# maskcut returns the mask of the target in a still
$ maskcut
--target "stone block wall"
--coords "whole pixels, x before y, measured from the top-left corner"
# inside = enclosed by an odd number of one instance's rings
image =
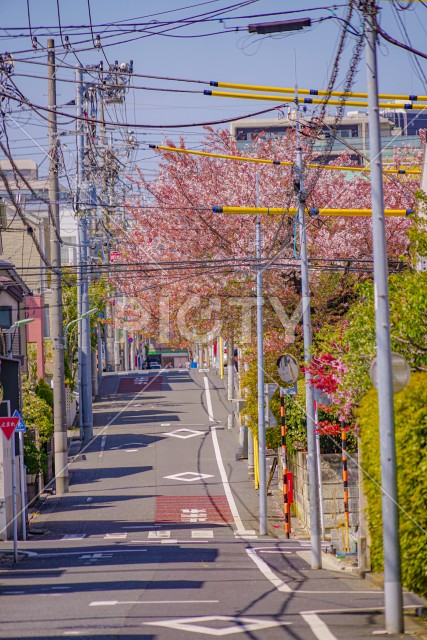
[[[321,454],[322,486],[324,523],[326,535],[333,529],[342,529],[344,521],[344,510],[341,454]],[[310,521],[309,512],[308,457],[307,452],[296,452],[288,459],[288,468],[293,474],[293,511],[308,530]],[[358,454],[351,454],[348,460],[349,498],[349,515],[350,527],[357,527],[359,523],[358,470],[354,457]],[[282,491],[281,480],[283,474],[279,471],[279,487]],[[279,466],[281,466],[281,457],[279,451]]]

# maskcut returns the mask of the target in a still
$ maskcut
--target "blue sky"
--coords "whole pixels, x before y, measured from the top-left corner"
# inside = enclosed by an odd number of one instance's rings
[[[250,35],[243,31],[215,35],[211,37],[194,37],[212,31],[220,31],[235,25],[245,26],[251,22],[280,19],[280,17],[239,20],[232,17],[284,10],[311,8],[310,12],[298,15],[314,18],[331,18],[333,12],[323,9],[328,3],[314,0],[298,1],[259,0],[230,14],[220,14],[225,21],[185,28],[172,33],[188,38],[174,38],[156,35],[104,48],[107,58],[121,62],[133,59],[135,73],[208,80],[214,79],[234,82],[294,86],[296,78],[300,87],[325,89],[340,32],[340,22],[328,19],[310,29],[286,36],[261,37]],[[227,100],[192,94],[166,93],[138,89],[129,93],[126,108],[118,108],[117,119],[146,124],[175,124],[205,121],[242,115],[271,105],[271,103]],[[231,0],[220,0],[182,11],[175,10],[196,3],[195,0],[121,0],[91,0],[90,4],[93,24],[125,20],[160,12],[169,12],[155,19],[171,19],[226,7],[232,4]],[[414,65],[410,54],[387,43],[382,43],[379,49],[380,90],[384,92],[410,93],[427,93],[427,87]],[[427,30],[427,8],[419,3],[410,3],[410,10],[396,13],[389,0],[381,3],[381,23],[384,29],[398,39],[403,39],[399,18],[407,29],[413,45],[421,50],[425,49]],[[1,51],[32,49],[30,38],[9,37],[7,29],[14,26],[28,27],[27,0],[1,0]],[[29,0],[32,29],[44,46],[47,31],[44,27],[51,27],[58,32],[57,0]],[[61,22],[63,26],[89,23],[87,0],[59,0]],[[46,81],[16,75],[15,80],[21,91],[35,103],[46,104]],[[9,133],[18,157],[33,155],[40,161],[44,154],[18,129],[11,128]],[[18,121],[44,147],[44,123],[36,123],[32,117],[17,114]],[[203,91],[202,85],[175,84],[135,77],[135,84],[141,86],[182,88]],[[16,62],[17,74],[45,76],[45,67]],[[74,84],[58,83],[58,103],[63,104],[73,98]],[[351,37],[341,63],[338,87],[342,86],[348,69],[349,54],[355,41]],[[83,64],[94,64],[102,58],[100,51],[94,49],[77,54]],[[139,141],[161,142],[165,133],[160,129],[153,132],[139,131]],[[364,63],[362,63],[353,89],[361,91],[366,89]],[[154,167],[150,152],[141,151],[138,158],[148,167]],[[200,129],[189,130],[188,137],[195,145],[200,142]],[[20,54],[30,60],[45,60],[42,52]],[[95,27],[105,45],[109,42],[107,28]],[[58,75],[62,78],[72,79],[72,71],[64,68]],[[77,64],[76,58],[69,52],[64,62],[69,65]],[[427,62],[419,58],[423,71],[427,76]],[[343,17],[345,8],[336,8],[336,14]],[[356,18],[352,23],[356,29],[360,26]],[[60,38],[55,36],[56,43],[60,45]]]

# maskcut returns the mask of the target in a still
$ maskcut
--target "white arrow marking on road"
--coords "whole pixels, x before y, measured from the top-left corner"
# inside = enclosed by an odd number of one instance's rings
[[[171,531],[149,531],[148,534],[148,538],[151,539],[170,538],[171,534]]]

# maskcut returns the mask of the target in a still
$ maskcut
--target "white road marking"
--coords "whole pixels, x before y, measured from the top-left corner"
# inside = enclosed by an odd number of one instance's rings
[[[91,606],[105,606],[128,605],[132,605],[136,604],[141,605],[149,605],[158,604],[162,605],[167,604],[200,604],[219,603],[219,600],[160,600],[156,601],[155,600],[151,601],[94,601],[88,604]]]
[[[256,531],[254,530],[245,530],[245,534],[249,536],[254,536],[256,535]]]
[[[386,607],[382,606],[376,607],[366,607],[356,608],[334,609],[325,609],[317,610],[301,611],[299,615],[316,614],[321,614],[325,615],[329,614],[333,614],[350,613],[369,612],[384,611]],[[403,605],[403,609],[414,609],[417,605]],[[345,593],[352,593],[346,591]],[[341,593],[344,593],[342,590]]]
[[[326,624],[321,620],[319,616],[313,613],[301,613],[301,616],[309,626],[311,630],[315,636],[319,640],[337,640],[336,636],[333,635]]]
[[[192,523],[203,522],[207,522],[207,513],[206,509],[202,508],[203,509],[194,508],[188,509],[190,508],[181,509],[181,521],[184,521]]]
[[[212,427],[212,439],[217,463],[224,489],[225,494],[237,529],[236,533],[240,534],[244,534],[246,533],[232,493],[221,455],[218,439],[215,427]],[[207,393],[210,399],[209,387],[207,387]],[[208,381],[206,377],[204,381]]]
[[[149,531],[148,534],[148,539],[170,538],[171,534],[171,531]]]
[[[214,421],[212,404],[211,399],[209,385],[209,381],[207,377],[204,377],[204,381],[206,393],[206,399],[208,411],[208,418],[210,421]]]
[[[84,534],[67,534],[65,535],[60,539],[65,540],[83,540],[86,536],[86,534],[82,533]]]
[[[292,590],[289,586],[276,576],[267,564],[260,558],[256,555],[256,551],[252,549],[246,549],[247,554],[251,559],[257,566],[263,574],[279,591],[284,592],[292,592]]]
[[[176,539],[162,539],[161,542],[161,544],[178,544],[178,540]]]
[[[182,472],[182,473],[170,475],[163,478],[170,479],[180,481],[191,482],[199,480],[203,480],[205,479],[214,477],[213,475],[197,473],[195,472]]]
[[[262,550],[258,550],[265,554],[285,554],[292,555],[293,552],[289,551],[273,550],[268,550],[262,551]]]
[[[126,539],[127,537],[127,533],[107,533],[104,537],[104,539]]]
[[[52,553],[39,553],[38,556],[40,558],[49,558],[58,557],[63,558],[69,556],[77,555],[81,556],[82,552],[81,550],[77,551],[68,552]],[[138,553],[143,552],[148,550],[144,549],[134,549],[122,548],[120,549],[109,549],[108,553],[113,554],[126,553],[124,554]]]
[[[191,536],[193,539],[206,538],[214,538],[214,534],[213,530],[206,530],[200,529],[202,530],[195,530],[191,531]]]
[[[222,636],[237,633],[252,631],[256,631],[290,624],[289,622],[258,620],[254,618],[250,618],[235,616],[204,616],[202,617],[195,617],[143,623],[149,626],[159,626],[174,629],[181,631],[193,632],[204,635]],[[232,626],[219,628],[206,626],[208,622],[230,622]]]
[[[160,423],[161,428],[162,427],[171,426],[170,423]]]
[[[102,458],[103,456],[106,442],[107,436],[108,435],[104,434],[101,439],[101,444],[100,449],[99,458]],[[106,425],[105,429],[107,429],[109,425],[115,419],[113,418],[110,422],[110,423]],[[125,409],[122,409],[120,413],[124,410]]]
[[[169,437],[173,437],[182,439],[186,439],[197,436],[206,434],[204,433],[206,432],[195,430],[188,429],[186,428],[182,428],[184,429],[180,429],[170,432],[166,432],[162,434]]]

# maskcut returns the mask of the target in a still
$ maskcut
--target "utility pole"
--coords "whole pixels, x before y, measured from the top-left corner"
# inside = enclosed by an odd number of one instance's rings
[[[83,124],[78,119],[77,152],[77,190],[79,250],[79,299],[80,315],[84,316],[89,310],[89,295],[87,265],[88,261],[87,212],[88,202],[83,202],[89,194],[89,188],[85,182],[84,153],[84,133]],[[83,433],[83,442],[91,441],[93,434],[91,359],[90,317],[86,316],[78,323],[79,331],[79,347],[80,367],[79,390],[81,421]],[[83,112],[83,70],[79,68],[76,72],[76,104],[77,116],[81,119]]]
[[[49,38],[47,42],[48,54],[48,126],[49,148],[49,185],[48,190],[50,206],[53,216],[53,228],[51,234],[51,262],[53,267],[51,277],[52,302],[51,307],[51,321],[53,357],[54,413],[54,441],[55,461],[56,495],[60,496],[69,491],[65,400],[64,347],[61,269],[61,249],[59,237],[60,231],[58,174],[56,99],[56,70],[54,40]]]
[[[320,534],[319,507],[318,472],[316,452],[314,398],[314,391],[311,381],[311,373],[306,369],[311,359],[312,336],[311,319],[311,312],[306,234],[305,208],[306,204],[305,197],[302,153],[300,127],[298,109],[298,104],[296,104],[296,180],[295,187],[297,191],[298,205],[298,217],[300,244],[301,278],[303,321],[304,353],[305,368],[306,412],[307,446],[308,460],[310,518],[311,564],[311,569],[321,569],[322,565]]]
[[[367,74],[371,183],[373,245],[377,362],[378,366],[378,390],[382,500],[384,566],[384,585],[386,629],[388,633],[399,634],[404,630],[399,535],[394,418],[389,308],[388,293],[388,275],[386,243],[380,130],[379,117],[376,43],[377,38],[376,23],[377,6],[375,0],[367,0],[360,3],[364,18],[364,31],[366,35],[366,68]]]
[[[263,279],[263,272],[261,263],[262,253],[261,218],[257,213],[256,220],[256,306],[257,330],[257,383],[258,405],[258,441],[259,463],[259,525],[260,535],[267,535],[267,504],[266,451],[265,416],[264,395],[264,369],[263,314],[263,293],[262,289]],[[259,207],[259,193],[258,174],[256,174],[256,207]]]
[[[105,115],[104,96],[101,92],[100,103],[100,141],[102,158],[103,172],[103,197],[105,204],[111,204],[112,196],[110,191],[109,172],[109,168],[110,160],[107,152],[105,130]],[[107,322],[104,326],[105,354],[105,368],[107,372],[114,369],[114,308],[111,302],[107,301],[105,309],[105,318]],[[106,250],[107,254],[104,260],[105,264],[110,265],[110,240],[108,239]],[[111,211],[108,212],[111,216]]]

